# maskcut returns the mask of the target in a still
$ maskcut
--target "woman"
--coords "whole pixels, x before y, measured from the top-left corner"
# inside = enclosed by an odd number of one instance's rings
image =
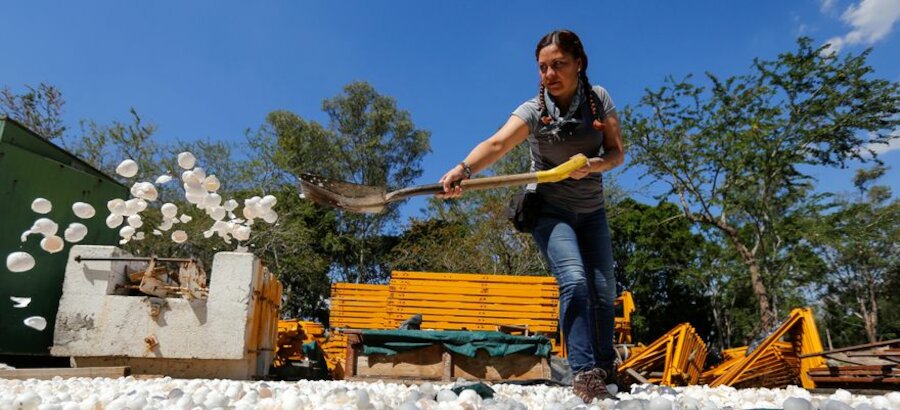
[[[612,247],[605,213],[602,186],[602,174],[623,163],[624,152],[614,105],[607,91],[599,86],[591,86],[587,76],[588,59],[578,35],[565,29],[549,33],[540,40],[535,51],[540,77],[539,95],[519,106],[500,130],[474,148],[461,163],[446,173],[440,180],[444,188],[443,198],[459,197],[462,191],[457,182],[485,169],[521,142],[528,140],[533,170],[550,169],[577,154],[585,154],[589,159],[588,165],[572,173],[569,179],[555,183],[537,185],[536,191],[541,200],[541,212],[532,234],[543,255],[547,260],[559,286],[560,327],[566,340],[569,362],[573,372],[573,390],[586,404],[595,398],[615,398],[607,391],[605,380],[612,375],[615,354],[613,349],[614,303],[616,296],[616,283],[613,272]]]

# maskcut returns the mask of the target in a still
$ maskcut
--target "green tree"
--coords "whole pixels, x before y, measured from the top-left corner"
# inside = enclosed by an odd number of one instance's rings
[[[708,300],[710,314],[715,327],[707,340],[711,350],[720,352],[728,348],[749,344],[750,339],[748,335],[752,334],[758,320],[756,314],[756,304],[749,284],[749,273],[734,250],[720,240],[707,238],[698,251],[699,259],[698,264],[701,268],[690,273]]]
[[[900,124],[900,95],[897,83],[870,78],[873,70],[866,62],[869,51],[840,58],[825,47],[813,48],[811,39],[801,37],[796,51],[781,54],[773,61],[754,60],[752,73],[723,80],[708,72],[709,88],[670,78],[658,91],[647,91],[637,107],[624,110],[622,123],[633,165],[642,167],[646,176],[669,187],[662,197],[674,196],[680,201],[683,213],[688,220],[717,236],[733,248],[747,268],[759,319],[757,332],[775,325],[777,313],[773,300],[773,289],[788,288],[778,280],[788,277],[810,277],[808,266],[816,264],[808,260],[809,250],[801,229],[821,211],[821,198],[812,193],[813,177],[807,173],[809,166],[843,166],[850,159],[866,160],[863,151],[869,143],[885,143],[894,138],[889,133]]]
[[[624,287],[632,291],[636,307],[632,328],[636,337],[645,341],[654,340],[678,324],[688,321],[703,335],[710,335],[714,330],[708,295],[704,293],[705,283],[692,273],[702,268],[699,264],[705,241],[701,235],[691,232],[692,224],[684,218],[679,207],[673,203],[663,202],[656,206],[642,204],[629,197],[617,203],[609,212],[609,222],[612,236],[617,279]]]
[[[163,157],[163,148],[153,139],[158,130],[158,126],[151,122],[144,121],[135,109],[131,107],[129,111],[130,117],[129,122],[113,121],[111,125],[99,124],[90,120],[81,120],[81,135],[71,137],[66,140],[64,146],[74,154],[107,174],[116,178],[125,183],[130,181],[117,175],[116,168],[120,162],[126,159],[133,159],[138,165],[139,169],[138,174],[134,177],[134,181],[148,181],[153,182],[157,176],[166,171],[166,164],[174,164],[174,159],[166,161]]]
[[[888,299],[896,295],[888,290],[891,283],[896,283],[900,274],[900,200],[891,200],[891,192],[887,186],[872,184],[887,172],[887,167],[877,165],[870,170],[858,170],[853,181],[857,191],[854,196],[840,200],[838,210],[827,217],[822,235],[817,237],[829,271],[821,296],[826,307],[828,328],[836,330],[836,338],[844,344],[872,343],[879,340],[879,334],[896,334],[898,330],[896,323],[889,321],[886,326],[879,320],[881,312],[891,312],[883,307],[897,305]]]
[[[464,223],[457,221],[449,221],[438,218],[427,218],[425,219],[412,219],[409,226],[399,237],[398,244],[391,251],[389,257],[391,270],[412,271],[463,272],[480,272],[482,264],[478,259],[469,235],[470,227]]]
[[[339,180],[374,186],[384,186],[389,190],[411,185],[422,172],[419,162],[429,150],[429,132],[415,127],[409,112],[398,108],[395,99],[380,94],[370,85],[364,82],[354,82],[344,87],[342,93],[323,102],[323,110],[329,117],[327,127],[304,119],[291,113],[280,111],[272,112],[267,119],[267,126],[260,130],[264,138],[274,137],[281,152],[274,154],[274,159],[290,173],[308,172]],[[337,211],[336,238],[332,245],[333,273],[343,281],[360,283],[384,281],[390,273],[386,265],[386,256],[396,240],[388,235],[399,219],[398,203],[394,203],[382,214],[359,214]]]
[[[494,273],[516,275],[548,275],[549,271],[530,235],[515,231],[506,216],[510,198],[524,187],[512,187],[481,191],[468,191],[460,198],[449,200],[430,198],[426,216],[429,220],[447,221],[435,225],[449,227],[436,232],[450,235],[430,237],[427,242],[431,244],[430,251],[418,256],[422,266],[435,266],[448,271],[461,272]],[[529,172],[530,162],[527,144],[520,144],[495,163],[485,175]],[[429,255],[431,260],[425,259],[423,255]]]
[[[326,301],[330,294],[330,280],[328,276],[333,262],[329,248],[336,239],[335,229],[336,219],[334,210],[322,207],[303,200],[298,196],[295,188],[291,186],[282,186],[280,190],[274,192],[278,200],[279,220],[275,225],[261,224],[254,224],[254,234],[246,244],[271,270],[277,274],[284,287],[281,313],[283,317],[315,319],[327,324],[328,314]]]
[[[61,92],[54,86],[42,83],[35,87],[26,84],[27,92],[20,94],[15,94],[9,87],[5,86],[0,91],[0,113],[21,123],[44,138],[51,140],[61,139],[64,135],[66,130],[62,117],[64,102]]]

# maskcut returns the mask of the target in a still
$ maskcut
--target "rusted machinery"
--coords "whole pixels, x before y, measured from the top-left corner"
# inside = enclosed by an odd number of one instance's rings
[[[326,333],[322,324],[314,322],[294,319],[287,319],[278,321],[278,337],[273,365],[274,373],[291,373],[284,370],[292,365],[307,362],[311,359],[315,360],[320,359],[332,378],[337,379],[342,379],[344,375],[344,369],[348,340],[347,335],[341,332],[332,332]],[[309,346],[310,342],[315,342],[318,346],[323,357],[309,357],[308,352],[304,351],[304,345]],[[321,374],[317,374],[313,377],[321,378]],[[284,376],[290,377],[292,375],[288,374]]]
[[[79,255],[75,257],[75,262],[99,261],[122,262],[143,262],[147,265],[136,270],[133,265],[124,265],[124,274],[130,281],[126,284],[115,284],[116,289],[124,289],[135,290],[144,294],[161,298],[176,297],[183,297],[189,300],[196,299],[206,299],[208,295],[208,277],[199,260],[191,258],[163,258],[154,256],[148,257],[83,257]]]
[[[900,390],[900,338],[879,342],[846,347],[817,353],[809,353],[801,355],[801,359],[809,357],[823,357],[834,363],[827,366],[811,368],[808,375],[818,387],[867,388],[873,388],[891,390]]]

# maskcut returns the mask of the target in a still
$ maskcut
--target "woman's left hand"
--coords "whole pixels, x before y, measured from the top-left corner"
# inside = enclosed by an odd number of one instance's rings
[[[579,180],[587,176],[593,172],[593,164],[600,158],[590,158],[585,166],[574,171],[569,175],[570,179]]]

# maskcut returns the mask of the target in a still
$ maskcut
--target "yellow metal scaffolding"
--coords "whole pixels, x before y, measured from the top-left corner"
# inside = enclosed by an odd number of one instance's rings
[[[820,356],[801,357],[808,354],[822,352],[823,346],[810,308],[795,308],[778,329],[761,342],[749,355],[734,361],[717,377],[708,384],[712,387],[723,385],[738,387],[779,387],[795,383],[798,379],[804,388],[816,388],[815,382],[809,377],[809,369],[824,366],[826,361]]]
[[[632,356],[619,366],[618,371],[619,375],[626,380],[634,379],[628,370],[633,371],[651,383],[669,386],[681,386],[698,383],[706,358],[707,346],[689,323],[682,323],[671,330],[638,353]]]

